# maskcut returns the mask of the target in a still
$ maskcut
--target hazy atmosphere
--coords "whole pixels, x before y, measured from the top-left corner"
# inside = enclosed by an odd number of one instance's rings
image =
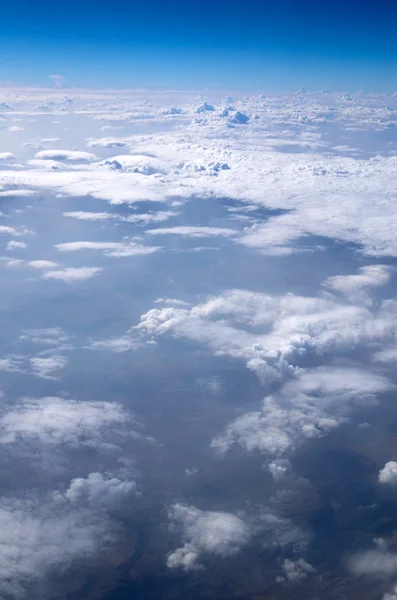
[[[4,3],[0,63],[0,600],[397,600],[397,297],[397,82],[394,74],[397,52],[392,33],[396,12],[381,2],[376,12],[364,2],[358,23],[355,3],[324,12],[305,1],[300,14],[294,2],[254,7],[252,3],[194,7],[122,4],[117,8],[89,1],[60,8],[40,2],[34,15],[26,2]],[[341,31],[351,26],[350,51]]]

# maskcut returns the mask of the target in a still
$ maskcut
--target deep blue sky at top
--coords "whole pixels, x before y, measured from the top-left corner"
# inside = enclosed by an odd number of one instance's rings
[[[240,91],[272,91],[292,89],[299,87],[378,91],[397,91],[397,0],[223,0],[61,0],[0,0],[0,81],[44,85],[51,85],[48,75],[58,73],[75,86],[132,88],[137,87],[185,89],[219,88]]]

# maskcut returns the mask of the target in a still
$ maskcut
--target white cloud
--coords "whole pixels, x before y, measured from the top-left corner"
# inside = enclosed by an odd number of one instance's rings
[[[1,225],[0,226],[0,235],[5,234],[17,236],[18,234],[18,232],[12,227]],[[1,191],[0,193],[1,195]]]
[[[117,215],[113,215],[112,213],[102,212],[73,211],[75,212],[67,212],[63,213],[63,217],[64,216],[72,218],[79,220],[96,221],[103,221],[114,218],[117,218]]]
[[[212,441],[212,446],[222,454],[235,444],[242,446],[248,452],[260,451],[270,456],[281,457],[289,453],[305,440],[323,436],[346,421],[356,407],[374,402],[377,394],[393,389],[392,384],[385,378],[363,370],[328,367],[299,372],[296,377],[286,382],[279,393],[265,397],[261,411],[246,413],[227,426],[225,434]]]
[[[314,573],[315,569],[303,558],[298,558],[300,559],[294,560],[286,559],[283,563],[283,570],[287,579],[292,582],[299,582],[305,580],[310,573]]]
[[[162,304],[178,306],[189,306],[189,303],[185,301],[175,298],[159,298],[154,301],[154,304]]]
[[[30,363],[33,369],[33,373],[42,378],[54,378],[57,371],[61,370],[65,368],[68,362],[67,358],[63,356],[57,355],[53,355],[51,356],[37,356],[30,358]]]
[[[367,292],[369,288],[379,287],[388,283],[392,271],[390,267],[383,265],[369,265],[361,268],[358,275],[337,276],[331,277],[325,280],[324,285],[330,289],[341,293],[353,301],[358,301],[371,302]]]
[[[29,497],[25,499],[4,497],[0,498],[0,586],[5,596],[13,598],[24,598],[29,595],[32,586],[41,586],[48,573],[61,572],[77,560],[83,564],[88,559],[100,555],[101,551],[115,541],[115,525],[90,510],[65,506],[60,507],[48,497]]]
[[[397,554],[382,551],[377,549],[378,550],[371,550],[359,553],[351,558],[349,562],[349,567],[354,575],[369,575],[381,577],[388,577],[397,573]]]
[[[25,249],[27,246],[27,244],[23,242],[20,242],[12,240],[13,241],[8,242],[7,246],[7,250],[10,251],[17,249]]]
[[[250,369],[257,373],[264,383],[290,375],[297,358],[309,353],[329,353],[337,350],[341,352],[367,343],[384,345],[389,340],[395,340],[397,321],[397,311],[393,303],[386,302],[373,314],[365,307],[342,304],[332,299],[296,296],[292,294],[277,296],[240,290],[226,290],[222,295],[212,298],[190,309],[174,307],[150,310],[142,316],[136,331],[152,336],[172,335],[208,345],[215,354],[223,354],[244,359]]]
[[[134,155],[122,155],[109,158],[96,164],[98,168],[110,168],[117,171],[122,171],[128,173],[139,173],[142,175],[152,175],[162,173],[167,170],[165,164],[157,158],[149,156],[132,154]]]
[[[1,152],[0,155],[0,161],[11,161],[15,160],[15,155],[10,152]]]
[[[397,486],[397,462],[393,461],[389,461],[380,471],[378,477],[380,484],[389,484],[392,486]]]
[[[396,584],[391,592],[387,593],[383,595],[382,600],[397,600],[397,584]]]
[[[54,261],[44,260],[34,260],[28,262],[28,265],[36,269],[53,269],[59,267],[58,263],[52,262]]]
[[[73,211],[75,212],[67,212],[63,213],[63,216],[79,220],[96,221],[116,220],[122,222],[135,223],[144,225],[147,224],[165,221],[174,216],[180,214],[174,211],[159,211],[151,213],[144,213],[132,214],[128,216],[121,216],[113,213],[103,212]]]
[[[38,399],[31,398],[25,399],[10,407],[3,406],[0,421],[0,444],[8,444],[21,443],[21,441],[34,441],[40,444],[72,446],[86,445],[99,448],[105,440],[107,431],[117,432],[122,425],[131,422],[131,417],[119,404],[107,402],[83,402],[55,397],[47,397]]]
[[[267,508],[261,508],[259,514],[254,523],[254,528],[256,532],[261,533],[261,539],[263,544],[266,549],[275,550],[280,549],[284,550],[288,549],[295,553],[303,553],[307,548],[312,536],[310,531],[306,530],[299,526],[294,524],[292,520],[279,514],[276,514]]]
[[[100,473],[90,473],[87,478],[76,478],[72,480],[68,489],[58,499],[65,499],[72,504],[86,504],[89,506],[103,508],[115,508],[137,494],[137,486],[135,481],[123,481],[116,477],[105,477]]]
[[[121,139],[111,138],[102,138],[100,139],[89,140],[87,144],[88,147],[113,148],[118,147],[123,147],[128,146],[128,142]]]
[[[174,235],[185,236],[195,238],[215,237],[219,236],[224,237],[228,237],[237,235],[238,231],[228,228],[189,226],[177,226],[177,227],[150,229],[146,231],[146,235]]]
[[[43,278],[64,281],[68,283],[76,281],[81,281],[92,278],[100,273],[104,269],[97,267],[71,267],[58,270],[48,271],[43,274]]]
[[[42,150],[35,154],[35,158],[40,160],[69,161],[87,161],[89,162],[95,159],[95,154],[90,153],[82,151],[72,150],[61,150],[54,149],[50,150]]]
[[[12,197],[19,198],[37,196],[37,191],[25,188],[17,189],[13,188],[11,189],[5,190],[1,190],[0,193],[0,198],[4,197],[7,198],[7,197],[14,198]]]
[[[202,511],[193,506],[174,504],[169,512],[169,517],[172,522],[182,527],[185,545],[168,555],[167,564],[169,568],[180,568],[189,570],[200,567],[198,560],[202,554],[213,554],[224,557],[235,553],[248,541],[250,534],[249,528],[242,519],[226,512]]]
[[[78,241],[74,242],[70,242],[58,244],[55,245],[58,251],[65,252],[71,252],[83,250],[103,250],[107,256],[118,257],[126,257],[130,256],[150,254],[161,249],[160,247],[146,246],[130,241],[120,242],[99,242]]]

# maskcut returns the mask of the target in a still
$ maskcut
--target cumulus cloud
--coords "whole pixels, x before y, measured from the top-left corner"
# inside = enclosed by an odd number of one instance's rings
[[[185,570],[200,568],[199,560],[201,555],[214,554],[223,557],[236,553],[248,541],[250,534],[249,528],[242,519],[230,513],[200,510],[193,506],[174,504],[169,512],[169,517],[172,523],[181,527],[183,538],[185,542],[184,546],[169,554],[166,565],[170,568],[181,568]]]
[[[353,301],[360,301],[371,302],[367,292],[369,288],[379,287],[388,283],[392,271],[390,267],[383,265],[369,265],[361,268],[359,275],[336,276],[330,277],[325,281],[325,285],[330,289],[343,294]]]
[[[379,472],[378,479],[381,484],[389,484],[394,487],[397,486],[397,462],[393,461],[389,461]]]
[[[165,164],[157,158],[151,156],[132,154],[130,155],[122,155],[109,158],[96,164],[99,168],[103,167],[110,168],[117,171],[122,171],[128,173],[139,173],[143,175],[152,175],[158,173],[162,173],[167,170]],[[105,147],[109,147],[109,142],[108,140]],[[98,145],[98,140],[95,144]],[[101,141],[103,145],[103,140],[101,140]]]
[[[384,377],[359,370],[327,367],[299,373],[296,377],[286,382],[279,394],[265,397],[261,411],[246,413],[228,426],[224,435],[216,438],[211,445],[222,454],[236,443],[249,452],[259,451],[271,456],[281,457],[295,449],[302,441],[320,437],[347,421],[353,410],[358,406],[374,402],[377,394],[393,389],[392,384]]]
[[[82,445],[100,448],[106,437],[107,431],[117,432],[123,424],[131,423],[131,417],[119,404],[107,402],[99,402],[81,401],[56,397],[30,398],[22,400],[11,407],[3,406],[0,422],[0,444],[12,444],[19,443],[24,440],[36,442],[42,444],[76,447]]]
[[[397,584],[392,588],[394,589],[390,592],[383,595],[382,600],[397,600]]]
[[[277,296],[243,290],[228,290],[221,294],[189,309],[177,307],[168,307],[150,310],[142,316],[136,331],[153,336],[159,336],[167,334],[189,339],[209,346],[215,354],[223,354],[244,359],[251,370],[257,373],[261,380],[266,383],[292,375],[296,359],[310,353],[326,353],[349,350],[360,345],[379,343],[395,339],[397,313],[393,303],[385,303],[377,313],[371,313],[366,307],[343,304],[331,299],[296,296],[292,294]]]
[[[138,494],[137,489],[137,485],[135,481],[124,481],[116,477],[107,477],[100,473],[90,473],[87,478],[76,478],[72,480],[69,486],[62,495],[59,491],[55,497],[60,501],[65,500],[72,504],[93,506],[93,507],[109,509],[116,508],[133,496]]]

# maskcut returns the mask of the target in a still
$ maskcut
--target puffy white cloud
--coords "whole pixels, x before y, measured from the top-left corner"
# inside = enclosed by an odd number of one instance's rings
[[[383,595],[382,600],[397,600],[397,584],[396,584],[391,592],[387,593]]]
[[[303,371],[286,383],[278,394],[265,397],[261,411],[246,413],[227,426],[225,434],[212,441],[212,446],[220,452],[225,452],[236,443],[249,452],[259,451],[271,456],[283,456],[293,450],[305,440],[323,436],[346,421],[356,407],[374,402],[377,394],[393,389],[392,384],[384,377],[362,370],[326,367],[314,369],[310,371]],[[279,470],[274,466],[275,474],[279,475]]]
[[[7,235],[14,235],[14,236],[18,235],[18,232],[12,227],[8,226],[0,225],[0,235],[4,234]],[[1,195],[1,191],[0,193]]]
[[[245,359],[249,368],[257,373],[264,382],[291,375],[291,369],[297,358],[310,352],[322,354],[333,351],[342,351],[370,343],[383,343],[396,338],[397,312],[393,303],[384,303],[376,313],[372,313],[366,307],[342,304],[332,299],[296,296],[292,294],[277,296],[243,290],[227,290],[222,294],[192,308],[169,307],[150,310],[142,316],[136,331],[153,336],[168,334],[206,344],[217,354],[224,354]]]
[[[0,161],[11,161],[15,160],[15,155],[10,152],[1,152],[0,155]]]
[[[390,267],[383,265],[369,265],[361,268],[359,275],[336,276],[328,278],[324,283],[328,288],[334,290],[343,294],[353,301],[360,301],[371,302],[367,292],[368,288],[380,287],[388,283],[392,271]]]
[[[352,557],[349,562],[349,567],[352,573],[356,575],[370,575],[382,577],[386,577],[391,576],[397,573],[397,554],[382,551],[377,549],[378,550],[371,550],[360,553]]]
[[[294,560],[286,559],[283,563],[282,567],[286,577],[289,581],[294,582],[298,582],[303,580],[307,578],[308,574],[316,572],[315,571],[314,567],[308,563],[305,559],[301,558]]]
[[[287,474],[289,474],[291,470],[291,464],[289,460],[283,459],[279,459],[269,463],[268,466],[269,470],[273,477],[276,482],[280,482],[284,480]]]
[[[378,479],[381,484],[389,484],[394,487],[397,486],[397,462],[393,461],[389,461],[379,472]]]
[[[43,274],[43,279],[50,279],[63,281],[67,283],[89,279],[100,273],[104,269],[97,267],[70,267],[57,270],[48,271]]]
[[[246,523],[238,517],[227,512],[202,511],[193,506],[174,504],[169,512],[169,518],[173,523],[182,527],[185,545],[168,555],[167,564],[169,568],[182,568],[186,570],[200,567],[198,560],[202,554],[213,554],[224,557],[235,553],[249,540],[250,530]]]
[[[69,161],[87,161],[89,162],[95,159],[95,154],[90,153],[82,151],[72,150],[61,150],[54,149],[50,150],[42,150],[35,154],[35,158],[40,160]]]
[[[78,560],[82,563],[98,555],[115,540],[116,526],[101,515],[91,510],[61,506],[48,497],[29,496],[25,499],[5,497],[0,498],[0,588],[7,598],[24,598],[28,596],[32,586],[41,586],[48,573],[60,572]]]
[[[100,473],[90,473],[87,478],[78,477],[72,480],[68,489],[59,498],[59,492],[57,499],[65,499],[72,504],[86,504],[90,506],[110,509],[118,506],[133,496],[137,494],[137,486],[135,481],[124,481],[116,477],[105,477]]]
[[[127,423],[131,423],[131,417],[119,404],[107,402],[84,402],[76,400],[53,397],[47,397],[38,399],[30,398],[25,399],[10,407],[2,406],[0,421],[0,444],[9,444],[20,443],[25,440],[42,444],[72,446],[86,445],[99,448],[107,437],[107,432],[111,433],[118,432],[121,426]]]
[[[10,251],[19,249],[23,249],[27,248],[27,244],[23,242],[20,242],[12,240],[11,241],[7,243],[7,250]]]
[[[97,167],[105,167],[113,169],[117,171],[122,171],[128,173],[139,173],[143,175],[151,175],[165,172],[167,170],[165,164],[157,158],[145,155],[130,154],[132,155],[122,155],[109,158],[97,163]]]

